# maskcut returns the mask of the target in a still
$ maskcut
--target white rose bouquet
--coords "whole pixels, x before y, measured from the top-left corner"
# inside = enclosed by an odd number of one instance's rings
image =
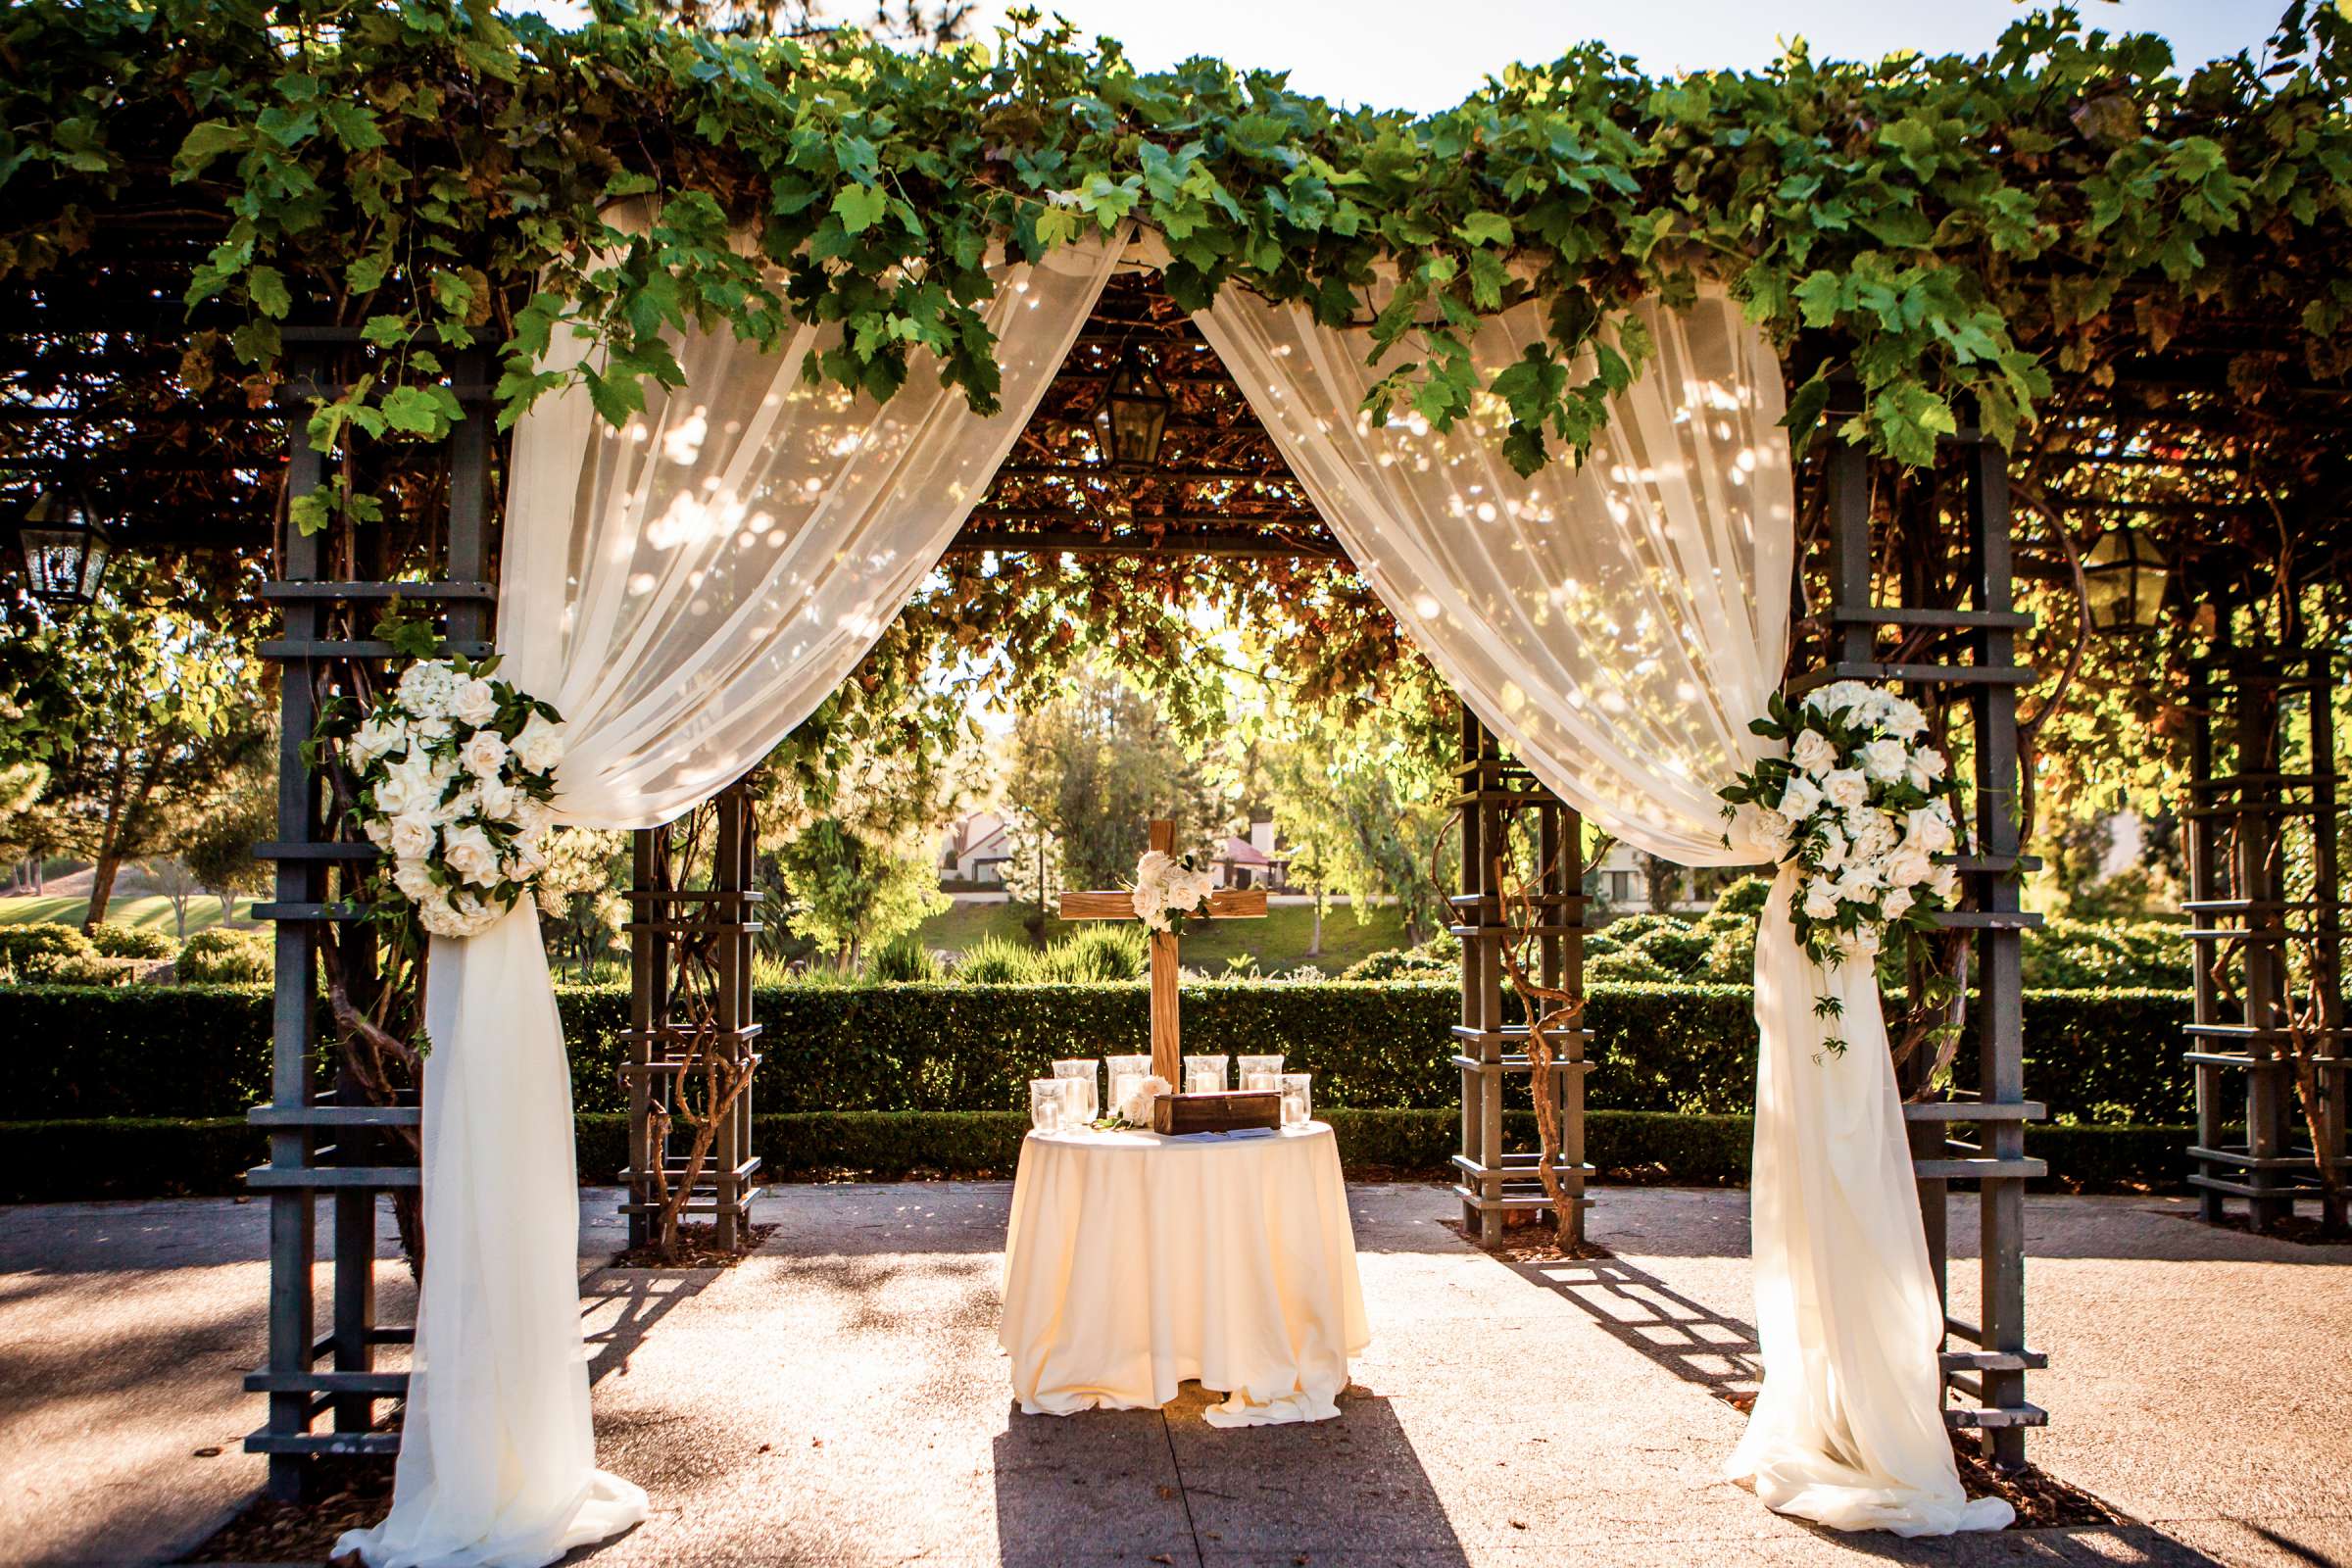
[[[429,934],[461,938],[486,929],[523,897],[546,862],[545,839],[553,820],[555,771],[565,750],[562,716],[551,707],[491,676],[497,662],[458,659],[417,659],[365,713],[349,699],[328,704],[319,719],[313,745],[339,750],[357,783],[354,818],[383,858],[368,896],[371,916],[399,920],[413,910]]]
[[[1132,889],[1132,906],[1138,917],[1153,932],[1178,933],[1185,916],[1204,906],[1213,888],[1208,871],[1197,867],[1191,856],[1180,859],[1157,851],[1147,851],[1138,863],[1136,882]]]
[[[1872,958],[1889,931],[1908,941],[1926,938],[1935,911],[1955,906],[1958,875],[1945,857],[1959,849],[1956,783],[1941,753],[1922,742],[1928,723],[1919,707],[1881,687],[1843,680],[1808,693],[1794,709],[1776,693],[1768,715],[1750,723],[1755,733],[1788,743],[1787,758],[1768,758],[1721,791],[1727,817],[1745,808],[1755,812],[1754,828],[1779,862],[1799,870],[1789,911],[1799,943],[1826,969],[1852,957]],[[1817,998],[1816,1014],[1834,1021],[1840,1011],[1835,998]],[[1833,1033],[1822,1048],[1841,1054],[1845,1044]]]

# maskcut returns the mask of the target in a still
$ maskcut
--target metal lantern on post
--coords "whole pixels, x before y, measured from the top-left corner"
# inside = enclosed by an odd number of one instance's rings
[[[1172,399],[1165,384],[1145,362],[1132,344],[1124,346],[1094,416],[1102,448],[1113,469],[1138,473],[1156,465]]]
[[[28,590],[34,599],[56,606],[83,606],[95,601],[113,551],[113,540],[87,497],[77,489],[52,488],[42,493],[19,517],[18,532]]]
[[[2112,634],[2149,630],[2158,624],[2169,582],[2169,563],[2155,542],[2130,524],[2120,524],[2100,533],[2082,563],[2088,615],[2095,630]]]

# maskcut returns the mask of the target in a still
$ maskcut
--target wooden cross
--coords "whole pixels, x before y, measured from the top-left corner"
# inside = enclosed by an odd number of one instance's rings
[[[1179,960],[1177,936],[1171,932],[1152,931],[1150,938],[1151,967],[1150,1032],[1153,1073],[1182,1092],[1178,1012]],[[1063,920],[1138,920],[1130,893],[1124,889],[1101,892],[1066,892],[1061,896],[1059,915]],[[1237,918],[1266,917],[1267,900],[1263,889],[1212,891],[1202,907],[1187,917]],[[1149,849],[1173,856],[1175,833],[1173,821],[1155,820],[1149,822]]]

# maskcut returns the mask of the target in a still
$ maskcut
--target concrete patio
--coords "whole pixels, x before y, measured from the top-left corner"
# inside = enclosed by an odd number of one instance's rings
[[[1438,1188],[1370,1185],[1352,1191],[1374,1343],[1334,1424],[1234,1433],[1207,1428],[1197,1389],[1171,1410],[1028,1419],[1014,1413],[993,1341],[1005,1185],[787,1187],[762,1201],[779,1232],[735,1271],[611,1271],[612,1194],[583,1194],[583,1264],[604,1463],[653,1492],[647,1526],[579,1559],[607,1568],[738,1564],[1343,1564],[1351,1565],[1811,1563],[2352,1565],[2351,1248],[2311,1249],[2202,1228],[2178,1200],[2033,1199],[2030,1323],[2053,1364],[2032,1387],[2053,1417],[2034,1457],[2133,1521],[2118,1527],[1922,1543],[1827,1534],[1772,1515],[1718,1474],[1743,1418],[1716,1395],[1753,1386],[1743,1193],[1609,1190],[1593,1227],[1617,1257],[1583,1263],[1512,1264],[1477,1253],[1443,1225],[1453,1205]],[[195,1201],[11,1208],[0,1248],[0,1563],[165,1562],[208,1534],[260,1483],[261,1465],[235,1447],[261,1411],[236,1380],[262,1353],[265,1215],[260,1205]],[[406,1311],[404,1271],[384,1265],[387,1312]],[[1969,1203],[1954,1203],[1955,1239],[1968,1234]]]

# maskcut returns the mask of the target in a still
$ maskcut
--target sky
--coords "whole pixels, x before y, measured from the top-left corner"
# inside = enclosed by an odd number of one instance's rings
[[[1041,0],[1035,8],[1067,17],[1082,32],[1115,37],[1144,69],[1164,68],[1193,55],[1213,55],[1234,66],[1288,69],[1294,86],[1343,103],[1428,112],[1453,105],[1509,62],[1547,62],[1595,36],[1656,75],[1696,69],[1764,67],[1781,52],[1783,40],[1802,35],[1818,58],[1874,59],[1904,49],[1936,54],[1983,52],[2026,7],[2006,0]],[[2284,8],[2285,0],[2084,0],[2085,24],[2113,31],[2154,31],[2171,40],[2177,61],[2192,65],[2262,44]],[[981,0],[972,35],[989,39],[1009,6],[1003,0]],[[850,21],[867,14],[871,0],[831,0],[824,13]],[[579,14],[561,0],[537,0],[522,6],[561,19]]]

